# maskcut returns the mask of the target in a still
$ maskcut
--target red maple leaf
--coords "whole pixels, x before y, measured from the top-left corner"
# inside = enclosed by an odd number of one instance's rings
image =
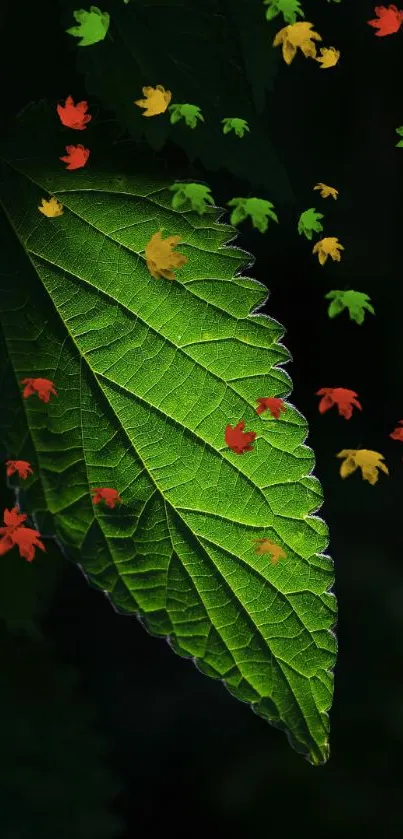
[[[387,7],[379,6],[375,7],[375,12],[377,18],[367,21],[367,23],[378,30],[375,35],[380,37],[396,33],[399,29],[403,20],[403,10],[398,10],[396,6],[392,4]]]
[[[20,478],[26,479],[29,473],[33,474],[33,472],[29,462],[22,460],[7,460],[6,463],[7,470],[6,473],[8,477],[17,472]]]
[[[319,412],[322,414],[335,405],[338,407],[339,415],[344,417],[347,420],[351,418],[354,406],[361,410],[363,409],[357,398],[358,394],[351,390],[344,388],[322,388],[316,392],[316,395],[323,395],[318,407]]]
[[[86,125],[93,117],[85,112],[88,110],[88,103],[84,101],[79,102],[75,105],[72,97],[69,95],[65,101],[65,105],[63,106],[59,104],[57,106],[57,112],[63,125],[73,129],[80,130],[86,129]]]
[[[403,427],[400,427],[400,429],[397,425],[394,430],[389,434],[389,437],[395,440],[402,441],[403,443]],[[403,420],[399,420],[397,424],[403,426]]]
[[[104,500],[107,506],[113,509],[115,506],[116,502],[122,503],[119,493],[113,488],[104,487],[102,488],[95,488],[90,491],[95,494],[93,498],[93,503],[96,504],[100,503],[101,500]]]
[[[36,393],[37,393],[40,400],[47,403],[49,401],[51,393],[58,395],[54,387],[54,383],[50,380],[43,378],[25,378],[20,382],[26,385],[23,392],[23,397],[27,398]]]
[[[18,507],[15,507],[11,510],[5,509],[3,515],[3,520],[6,527],[0,527],[0,533],[4,532],[4,531],[19,527],[26,520],[27,516],[26,514],[20,514]]]
[[[286,411],[286,407],[283,403],[283,401],[281,398],[267,397],[260,397],[256,400],[260,403],[256,410],[257,413],[260,414],[266,410],[269,409],[272,416],[278,419],[281,411]]]
[[[85,148],[80,144],[77,145],[67,145],[66,147],[67,155],[59,158],[62,161],[67,163],[66,169],[73,170],[84,167],[86,164],[91,150]]]
[[[0,527],[0,534],[2,534],[0,541],[0,555],[2,555],[10,550],[16,545],[19,549],[20,556],[26,558],[29,563],[35,558],[35,546],[46,552],[46,548],[39,539],[40,533],[36,530],[23,526],[22,522],[28,517],[24,514],[20,514],[16,506],[11,510],[4,509],[3,519],[6,527]]]
[[[245,425],[245,421],[241,421],[233,428],[229,425],[227,425],[225,431],[225,441],[228,447],[238,454],[242,454],[246,451],[251,451],[252,449],[251,443],[253,442],[256,436],[256,432],[244,432],[243,430]]]

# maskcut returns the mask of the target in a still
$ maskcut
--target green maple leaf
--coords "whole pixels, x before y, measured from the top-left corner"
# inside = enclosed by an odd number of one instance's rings
[[[325,553],[329,535],[325,523],[314,514],[323,501],[320,484],[312,474],[314,455],[305,444],[308,423],[291,404],[275,424],[264,422],[256,413],[256,397],[267,394],[286,399],[292,383],[282,366],[291,357],[281,342],[282,325],[256,310],[267,298],[267,288],[241,273],[251,262],[251,255],[232,245],[236,230],[211,217],[172,211],[170,182],[136,157],[137,174],[116,176],[110,166],[105,174],[94,169],[71,173],[60,168],[47,139],[45,160],[30,159],[24,148],[34,149],[24,121],[20,121],[21,148],[11,135],[0,159],[0,234],[3,250],[8,247],[7,271],[0,275],[0,322],[17,396],[8,417],[8,400],[3,400],[0,422],[13,436],[13,456],[36,464],[23,509],[32,515],[41,534],[56,534],[68,557],[78,563],[94,587],[107,594],[118,611],[139,616],[151,634],[168,639],[175,653],[192,659],[204,674],[222,681],[233,696],[252,705],[256,713],[287,732],[294,747],[315,764],[326,761],[336,642],[332,632],[337,604],[331,591],[334,564]],[[157,229],[181,237],[179,249],[188,259],[173,281],[153,278],[145,262],[145,248]],[[235,425],[241,420],[258,433],[252,450],[240,456],[225,444],[225,424]],[[21,378],[38,375],[53,380],[57,393],[46,405],[35,396],[23,399]],[[116,487],[123,501],[114,510],[92,503],[91,488]],[[267,538],[283,549],[287,559],[274,565],[268,556],[256,554],[254,540]],[[38,213],[41,196],[50,194],[63,202],[64,215],[52,220]],[[36,120],[39,148],[43,149],[44,120]]]
[[[398,135],[403,137],[403,126],[402,126],[395,129],[398,134]],[[396,144],[396,147],[403,147],[403,139]]]
[[[361,325],[364,320],[366,310],[375,315],[375,310],[369,302],[370,298],[367,294],[351,290],[346,291],[336,290],[331,290],[324,298],[332,300],[328,310],[328,314],[329,318],[333,318],[342,312],[346,307],[349,312],[350,319]]]
[[[223,134],[226,134],[233,130],[237,136],[241,138],[244,136],[245,131],[250,131],[247,121],[241,118],[225,118],[221,120],[223,127]]]
[[[323,214],[316,212],[315,208],[309,208],[301,214],[298,223],[298,231],[300,235],[304,234],[311,241],[314,232],[322,232],[323,227],[319,219],[324,218]]]
[[[171,124],[174,124],[183,118],[187,125],[192,129],[196,128],[197,120],[205,121],[198,106],[185,103],[187,104],[173,104],[168,109],[171,115],[170,120]]]
[[[235,225],[243,221],[250,215],[253,226],[262,233],[266,232],[268,225],[268,218],[278,222],[277,216],[273,209],[273,204],[266,200],[253,197],[251,198],[234,198],[229,201],[228,206],[235,208],[232,213],[230,218],[231,224]]]
[[[294,24],[297,20],[297,16],[305,17],[304,13],[301,7],[299,0],[263,0],[263,4],[270,6],[266,11],[266,20],[273,20],[278,14],[282,13],[284,20],[287,24]]]
[[[174,210],[180,209],[185,203],[190,202],[191,208],[202,215],[208,209],[208,205],[214,205],[214,200],[211,194],[211,190],[208,186],[198,183],[189,183],[177,182],[168,188],[175,193],[172,199],[171,205]]]
[[[77,46],[86,46],[94,44],[104,39],[108,31],[110,20],[110,16],[108,12],[102,12],[97,6],[91,6],[90,11],[80,10],[73,11],[73,15],[79,26],[73,26],[65,31],[75,37],[81,38]]]

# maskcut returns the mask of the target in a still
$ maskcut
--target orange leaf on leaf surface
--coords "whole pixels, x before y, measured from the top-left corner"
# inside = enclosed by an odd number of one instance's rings
[[[280,546],[272,542],[267,538],[263,538],[259,539],[254,540],[257,544],[255,551],[259,555],[267,553],[267,554],[271,555],[271,560],[272,564],[277,564],[280,558],[285,558],[286,554]]]
[[[245,422],[241,420],[234,428],[227,424],[225,431],[225,441],[228,447],[238,454],[242,454],[246,451],[252,451],[252,446],[250,445],[254,440],[256,436],[256,432],[244,432]]]
[[[59,157],[59,159],[67,164],[66,169],[73,170],[84,167],[86,164],[90,153],[89,149],[84,148],[84,146],[80,144],[76,145],[67,145],[66,147],[67,155]]]
[[[396,5],[392,4],[387,7],[379,6],[375,7],[375,12],[377,18],[367,21],[368,24],[374,28],[379,29],[374,35],[381,37],[398,32],[403,21],[403,11],[397,9]]]
[[[93,488],[90,492],[94,493],[93,502],[95,504],[99,504],[103,499],[107,506],[113,509],[115,506],[116,502],[122,503],[119,493],[115,489],[107,487],[101,488]]]
[[[44,378],[25,378],[20,382],[26,385],[23,392],[23,397],[27,398],[36,393],[37,393],[40,400],[47,403],[49,401],[51,393],[57,395],[53,382]]]
[[[6,473],[8,477],[17,472],[20,478],[26,479],[29,473],[33,475],[33,472],[29,462],[22,460],[7,460],[6,463],[7,470]]]
[[[86,129],[86,125],[93,117],[89,114],[85,114],[88,109],[88,104],[85,100],[80,102],[75,105],[72,97],[68,96],[65,101],[65,105],[63,106],[59,104],[57,106],[57,112],[62,123],[64,126],[77,130],[82,130]]]
[[[354,406],[361,410],[363,409],[357,398],[358,394],[351,390],[344,388],[322,388],[316,392],[316,395],[320,395],[323,397],[320,402],[318,408],[319,412],[322,414],[334,406],[337,405],[340,417],[341,415],[347,420],[351,418]]]
[[[153,235],[145,247],[145,255],[147,267],[150,273],[155,279],[162,278],[174,281],[175,277],[172,268],[179,268],[187,263],[187,257],[181,254],[174,252],[173,248],[177,246],[181,241],[181,237],[173,235],[162,240],[162,229]]]
[[[280,417],[280,411],[286,411],[286,407],[283,403],[283,401],[281,398],[267,397],[259,397],[256,401],[260,402],[256,409],[256,413],[260,414],[268,409],[273,417],[277,419]]]

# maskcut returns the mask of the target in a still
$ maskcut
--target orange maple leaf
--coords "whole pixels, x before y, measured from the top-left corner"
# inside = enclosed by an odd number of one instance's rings
[[[403,11],[397,9],[396,5],[392,4],[387,7],[379,6],[375,7],[375,13],[378,17],[366,22],[371,26],[380,30],[375,33],[376,36],[382,37],[387,35],[394,34],[399,30],[403,20]]]
[[[65,105],[63,106],[59,104],[57,106],[57,112],[63,125],[76,130],[84,130],[88,126],[86,125],[92,118],[91,114],[85,114],[88,109],[88,103],[85,101],[78,102],[75,106],[72,98],[69,94],[65,101]]]
[[[10,550],[16,545],[19,549],[20,556],[26,558],[30,563],[35,557],[35,546],[46,552],[46,548],[38,537],[40,536],[39,531],[26,527],[21,523],[28,517],[24,514],[20,514],[18,508],[15,507],[11,510],[4,509],[3,519],[6,526],[0,528],[0,534],[2,534],[0,541],[0,555],[2,555]]]
[[[269,409],[272,416],[278,419],[281,411],[285,412],[286,408],[281,398],[267,397],[260,397],[256,399],[260,404],[256,409],[256,413],[260,414],[266,410]]]
[[[400,427],[396,426],[394,430],[388,436],[394,440],[402,441],[403,443],[403,427]],[[403,420],[399,420],[398,425],[403,426]]]
[[[6,473],[8,477],[17,472],[20,478],[26,479],[28,477],[28,473],[33,474],[33,472],[29,462],[22,460],[7,460],[6,463],[7,470]]]
[[[176,279],[171,269],[182,267],[187,261],[187,257],[181,254],[174,253],[173,249],[181,240],[181,236],[169,236],[163,240],[162,237],[162,230],[155,233],[145,247],[145,256],[148,270],[154,278],[163,278],[171,280]]]
[[[258,555],[267,554],[271,555],[271,560],[272,564],[278,564],[279,559],[287,557],[282,548],[278,545],[272,542],[267,538],[254,539],[257,544],[255,551]]]
[[[347,420],[351,418],[354,406],[361,410],[363,409],[357,398],[358,394],[351,390],[344,388],[322,388],[316,392],[316,395],[323,395],[318,407],[319,412],[322,414],[335,405],[338,407],[339,415],[344,417]]]
[[[228,447],[238,454],[242,454],[246,451],[252,451],[252,446],[250,445],[254,440],[256,436],[256,432],[244,432],[243,430],[245,425],[245,421],[240,421],[234,428],[227,424],[225,431],[225,441]]]
[[[107,487],[97,488],[93,488],[90,492],[94,493],[93,502],[95,504],[99,504],[103,499],[108,507],[114,509],[116,502],[122,503],[119,493],[115,489]]]
[[[49,401],[51,393],[57,395],[53,382],[44,378],[33,378],[32,377],[21,379],[21,383],[26,385],[23,392],[23,397],[27,398],[36,393],[37,393],[40,400],[47,403]]]
[[[65,169],[72,170],[84,167],[86,164],[91,150],[85,148],[80,144],[77,145],[67,145],[66,147],[67,155],[59,157],[59,159],[68,164]]]

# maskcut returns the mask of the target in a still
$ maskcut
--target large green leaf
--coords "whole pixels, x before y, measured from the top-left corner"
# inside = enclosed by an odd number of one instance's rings
[[[255,309],[267,299],[266,287],[240,273],[253,258],[229,242],[237,231],[217,221],[220,211],[214,207],[203,216],[171,210],[170,181],[146,172],[144,164],[134,162],[135,176],[85,169],[69,173],[50,156],[50,163],[22,154],[12,138],[1,163],[0,200],[4,210],[3,257],[0,304],[3,335],[18,388],[23,377],[40,376],[53,380],[58,394],[46,405],[34,397],[20,400],[19,412],[25,415],[26,433],[13,441],[13,455],[33,462],[36,473],[24,483],[26,504],[41,531],[55,532],[69,555],[79,563],[93,585],[106,592],[117,610],[137,614],[151,633],[166,637],[177,654],[191,657],[203,673],[222,680],[230,692],[287,733],[294,747],[317,765],[328,757],[328,710],[331,704],[336,643],[333,629],[336,607],[331,559],[322,553],[329,541],[325,523],[313,515],[323,501],[320,486],[313,474],[314,456],[304,444],[308,423],[290,403],[278,421],[256,413],[257,396],[288,397],[292,382],[281,366],[290,356],[279,340],[285,330],[275,321]],[[172,281],[153,278],[147,270],[143,251],[155,230],[182,237],[178,250],[189,260]],[[225,445],[224,428],[242,421],[258,434],[252,451],[238,456]],[[90,489],[97,486],[117,487],[124,503],[112,510],[92,504]],[[287,555],[276,564],[256,553],[254,539],[266,537],[276,542]],[[64,204],[62,217],[47,219],[36,208],[49,191]],[[38,121],[40,137],[50,138],[45,124]]]

